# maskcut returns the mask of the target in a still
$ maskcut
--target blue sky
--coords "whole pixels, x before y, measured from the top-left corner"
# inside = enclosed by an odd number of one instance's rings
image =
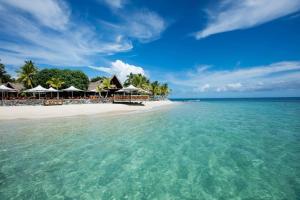
[[[31,59],[41,68],[50,67],[77,69],[83,70],[89,77],[117,74],[123,81],[129,72],[146,74],[151,80],[157,80],[168,83],[172,89],[172,97],[247,97],[300,96],[300,0],[225,0],[221,1],[209,0],[156,0],[150,1],[144,0],[92,0],[88,1],[74,0],[33,0],[29,1],[17,0],[0,0],[0,60],[7,66],[7,70],[12,74],[21,66],[24,60]]]

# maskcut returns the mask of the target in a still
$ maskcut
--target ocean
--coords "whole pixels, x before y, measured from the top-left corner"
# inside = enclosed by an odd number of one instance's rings
[[[158,108],[153,111],[118,115],[105,115],[83,116],[53,119],[0,121],[0,199],[147,199],[206,199],[279,199],[300,199],[300,98],[265,98],[263,99],[173,99],[177,104]]]

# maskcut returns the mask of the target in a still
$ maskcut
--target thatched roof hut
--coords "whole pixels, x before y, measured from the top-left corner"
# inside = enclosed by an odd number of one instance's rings
[[[112,92],[123,88],[123,86],[119,79],[118,79],[116,75],[113,75],[111,78],[110,85],[111,83],[111,88],[108,89]],[[88,91],[94,91],[97,87],[98,86],[102,84],[102,80],[101,80],[94,82],[90,82],[88,87]]]
[[[6,86],[19,92],[25,89],[25,88],[22,83],[14,83],[8,82],[4,84]]]

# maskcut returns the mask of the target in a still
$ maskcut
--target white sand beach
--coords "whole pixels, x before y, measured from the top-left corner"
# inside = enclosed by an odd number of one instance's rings
[[[136,105],[114,104],[82,104],[74,105],[48,106],[12,106],[0,107],[0,120],[23,119],[35,119],[48,118],[67,117],[81,115],[90,115],[104,113],[115,114],[119,114],[117,113],[123,114],[128,112],[148,110],[162,106],[174,104],[175,103],[168,100],[164,101],[147,102],[142,106]]]

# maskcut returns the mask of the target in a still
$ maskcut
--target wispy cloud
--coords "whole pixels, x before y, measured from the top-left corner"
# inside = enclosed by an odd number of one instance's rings
[[[61,1],[49,0],[31,0],[30,3],[28,1],[18,0],[3,0],[1,3],[14,9],[16,9],[16,12],[23,12],[24,14],[28,14],[36,20],[40,22],[40,24],[51,28],[52,29],[64,29],[68,24],[70,11],[65,3]]]
[[[190,72],[185,74],[177,75],[172,75],[167,78],[173,84],[180,88],[184,88],[188,92],[198,93],[199,94],[207,92],[219,93],[220,92],[238,92],[261,91],[265,91],[295,89],[299,89],[300,85],[300,61],[291,61],[289,62],[279,62],[264,66],[256,66],[233,70],[220,70],[216,71],[211,68],[200,70],[196,69],[193,73]]]
[[[159,39],[167,27],[167,23],[161,16],[154,12],[150,11],[146,9],[141,9],[137,10],[130,11],[126,10],[119,11],[115,14],[120,18],[121,23],[113,23],[101,20],[100,21],[101,25],[103,25],[116,34],[120,34],[125,36],[131,39],[137,40],[141,42],[150,42]]]
[[[118,38],[114,35],[103,38],[95,30],[92,26],[72,21],[69,15],[71,12],[69,7],[60,1],[52,0],[46,0],[28,4],[28,2],[14,0],[9,2],[5,0],[0,3],[1,9],[0,16],[1,20],[0,22],[2,39],[0,39],[0,56],[3,62],[7,64],[20,64],[26,59],[33,59],[37,62],[41,63],[57,65],[88,65],[93,64],[90,58],[96,55],[105,55],[125,51],[132,49],[132,45],[130,41],[125,38]],[[45,4],[50,6],[45,6]]]
[[[206,27],[202,30],[196,33],[195,37],[198,39],[204,38],[211,35],[235,30],[244,29],[250,28],[276,19],[293,13],[300,9],[300,0],[278,0],[274,1],[266,0],[223,0],[215,9],[207,11],[208,17],[208,23]]]
[[[147,10],[143,10],[132,14],[131,16],[125,18],[127,22],[126,22],[123,27],[124,31],[127,32],[130,37],[135,38],[143,42],[147,42],[155,40],[159,38],[161,34],[166,28],[166,22],[157,14],[153,12]]]
[[[129,0],[99,0],[99,1],[104,3],[108,5],[110,7],[114,9],[118,9],[123,7],[128,1]]]
[[[97,63],[104,61],[106,56],[117,53],[131,50],[133,47],[132,40],[137,40],[141,42],[148,42],[157,39],[166,27],[164,20],[157,14],[151,11],[143,9],[130,12],[124,9],[118,12],[114,12],[120,20],[118,24],[107,23],[100,26],[87,22],[83,19],[79,19],[72,15],[72,8],[64,0],[35,0],[31,1],[11,0],[4,0],[0,2],[0,37],[0,57],[4,63],[8,64],[19,65],[26,59],[33,59],[38,63],[56,65],[78,66],[87,65],[94,65],[97,57]],[[126,1],[108,1],[116,5],[123,5]]]
[[[89,66],[90,68],[107,73],[111,75],[117,75],[121,81],[125,81],[127,77],[130,73],[136,74],[140,74],[145,75],[145,72],[143,68],[138,66],[132,65],[131,65],[120,60],[115,60],[117,61],[112,62],[110,66],[108,67],[101,67]]]

